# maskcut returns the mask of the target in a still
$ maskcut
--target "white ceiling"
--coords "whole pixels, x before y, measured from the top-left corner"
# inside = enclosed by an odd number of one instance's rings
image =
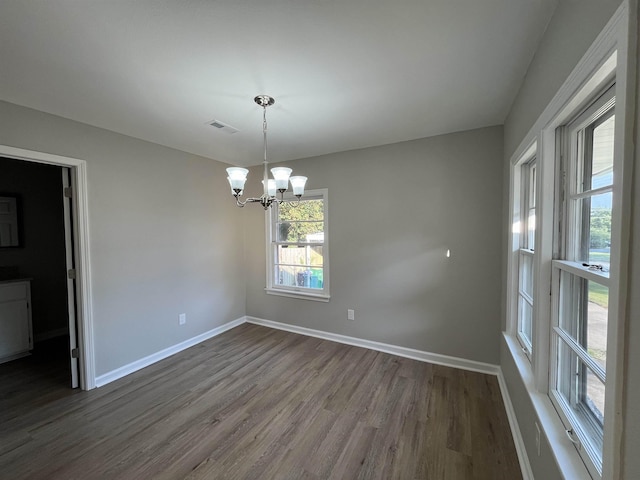
[[[280,161],[402,141],[503,123],[557,0],[549,0],[119,0],[1,0],[0,5],[0,99],[228,163],[249,166],[262,162],[262,113],[252,97],[262,93],[276,97],[276,104],[267,110],[270,161]],[[215,118],[241,130],[231,136],[205,124]]]

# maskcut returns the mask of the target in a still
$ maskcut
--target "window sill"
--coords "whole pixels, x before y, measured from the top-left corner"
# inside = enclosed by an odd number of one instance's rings
[[[565,429],[548,395],[536,389],[534,376],[532,368],[517,339],[513,336],[503,332],[504,339],[519,373],[543,432],[547,440],[557,466],[564,478],[582,478],[587,479],[592,478],[578,453],[573,445],[566,436]],[[526,452],[530,459],[534,458],[535,452]]]
[[[305,300],[317,301],[322,302],[329,302],[331,296],[323,294],[316,294],[304,292],[300,292],[287,290],[283,290],[271,288],[265,288],[265,292],[270,295],[282,296],[291,298],[295,298]]]
[[[552,263],[554,267],[584,278],[590,281],[593,281],[609,288],[609,271],[592,270],[585,266],[581,263],[577,262],[562,260],[553,260]]]

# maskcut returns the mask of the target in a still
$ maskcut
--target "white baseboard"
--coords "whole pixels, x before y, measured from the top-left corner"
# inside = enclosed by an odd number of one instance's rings
[[[137,371],[184,350],[242,324],[247,320],[244,316],[213,329],[155,353],[106,373],[95,378],[95,383],[96,387],[100,387],[112,382]]]
[[[43,341],[62,336],[66,336],[69,335],[69,328],[67,327],[57,329],[39,333],[34,336],[35,342]]]
[[[501,368],[497,365],[417,350],[409,348],[353,337],[282,323],[250,316],[246,316],[246,322],[300,334],[324,339],[336,342],[370,349],[403,357],[435,364],[493,375],[498,375]]]
[[[523,480],[534,480],[534,476],[531,467],[522,435],[519,426],[514,408],[510,398],[502,370],[500,368],[497,377],[510,427],[512,434],[518,458],[521,469]]]

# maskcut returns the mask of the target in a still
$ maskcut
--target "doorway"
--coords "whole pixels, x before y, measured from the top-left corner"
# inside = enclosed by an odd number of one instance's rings
[[[57,283],[58,293],[62,290],[62,295],[57,295],[58,308],[55,317],[59,319],[62,315],[61,303],[65,305],[65,323],[38,327],[32,332],[31,340],[41,344],[39,349],[33,348],[34,358],[37,353],[45,363],[63,348],[69,386],[79,387],[84,390],[95,388],[95,383],[90,283],[87,200],[86,183],[86,163],[81,160],[0,145],[0,156],[14,162],[23,163],[28,161],[30,166],[40,166],[57,176],[56,187],[60,196],[58,203],[60,210],[55,216],[62,235],[51,234],[51,241],[55,236],[59,242],[58,273],[62,267],[62,277],[58,276]],[[21,272],[13,270],[3,274],[20,276]],[[47,235],[48,230],[45,225],[40,231],[39,235]],[[55,219],[43,219],[44,223],[50,222]],[[25,245],[28,240],[28,232],[22,232],[26,234]]]
[[[72,224],[68,199],[63,196],[69,183],[70,168],[0,157],[0,200],[5,199],[5,205],[0,210],[4,217],[0,232],[0,359],[4,370],[18,362],[39,372],[45,364],[50,370],[48,377],[62,379],[73,388],[78,387],[77,361],[65,359],[75,347],[75,287],[72,280],[68,280],[67,270],[73,267],[73,255],[67,255],[67,250],[72,250]],[[18,360],[30,352],[33,357]]]

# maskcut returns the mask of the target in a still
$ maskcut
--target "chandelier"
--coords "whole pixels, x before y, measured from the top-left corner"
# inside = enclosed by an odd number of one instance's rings
[[[248,169],[237,167],[226,168],[228,175],[227,179],[231,187],[232,193],[236,200],[237,207],[244,207],[246,203],[260,203],[266,211],[274,202],[278,204],[284,202],[284,194],[287,190],[290,181],[294,196],[299,200],[304,193],[304,187],[308,177],[301,176],[290,176],[293,169],[285,167],[277,167],[270,169],[274,179],[268,178],[267,145],[267,131],[266,108],[274,104],[275,102],[274,98],[267,95],[258,95],[253,99],[257,104],[263,108],[263,131],[264,153],[263,168],[264,166],[263,179],[263,195],[258,198],[248,198],[243,201],[240,198],[243,193],[245,183],[247,179]],[[278,199],[276,193],[279,193],[280,197]]]

